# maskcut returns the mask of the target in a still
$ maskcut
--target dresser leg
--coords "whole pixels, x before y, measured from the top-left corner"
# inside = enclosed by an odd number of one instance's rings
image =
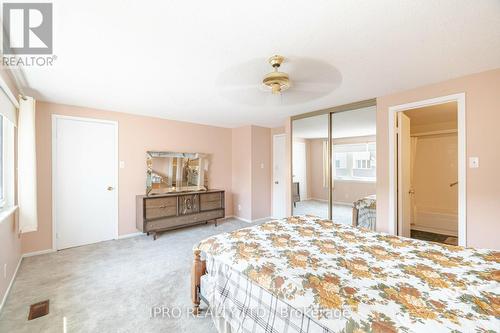
[[[217,219],[214,220],[215,224],[215,227],[217,227]]]
[[[151,235],[149,234],[151,233],[147,232],[147,236]]]
[[[153,240],[156,240],[157,238],[157,234],[155,231],[153,235]]]

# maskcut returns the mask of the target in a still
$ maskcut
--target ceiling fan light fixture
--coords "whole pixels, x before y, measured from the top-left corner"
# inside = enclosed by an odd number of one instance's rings
[[[272,83],[274,84],[271,84],[272,93],[275,94],[280,94],[281,90],[281,88],[280,84],[276,83]]]
[[[288,74],[278,71],[279,68],[283,62],[285,58],[279,55],[275,55],[268,59],[270,64],[274,69],[274,71],[269,73],[264,76],[263,83],[266,86],[270,88],[273,94],[279,94],[284,91],[290,87],[290,82]]]

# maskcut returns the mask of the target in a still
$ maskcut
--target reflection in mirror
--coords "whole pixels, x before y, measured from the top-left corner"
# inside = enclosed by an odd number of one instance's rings
[[[376,189],[376,107],[373,106],[332,114],[331,134],[332,140],[332,172],[333,176],[332,185],[332,219],[337,222],[375,230],[376,210],[376,201],[375,197]]]
[[[185,153],[163,152],[149,151],[147,154],[147,184],[146,195],[162,194],[173,192],[193,191],[206,190],[208,187],[208,166],[209,164],[208,155],[197,153]]]
[[[293,215],[303,215],[308,214],[324,218],[328,218],[328,149],[327,143],[328,139],[328,114],[294,120],[292,124],[292,132],[293,136],[292,145],[292,189]]]

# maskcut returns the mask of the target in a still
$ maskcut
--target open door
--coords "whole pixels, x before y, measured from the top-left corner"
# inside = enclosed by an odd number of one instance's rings
[[[398,215],[398,235],[406,237],[410,237],[411,233],[411,226],[410,222],[411,216],[411,183],[410,178],[411,154],[410,118],[403,113],[405,112],[398,112],[397,152],[398,152]]]

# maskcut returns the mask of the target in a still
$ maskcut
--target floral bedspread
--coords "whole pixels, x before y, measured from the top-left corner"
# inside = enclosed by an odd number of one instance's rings
[[[210,237],[197,245],[212,261],[227,265],[293,308],[306,312],[330,332],[398,332],[498,332],[500,328],[500,252],[465,248],[415,240],[374,232],[308,216],[296,216]],[[336,319],[328,315],[329,310],[347,309],[349,314]]]

